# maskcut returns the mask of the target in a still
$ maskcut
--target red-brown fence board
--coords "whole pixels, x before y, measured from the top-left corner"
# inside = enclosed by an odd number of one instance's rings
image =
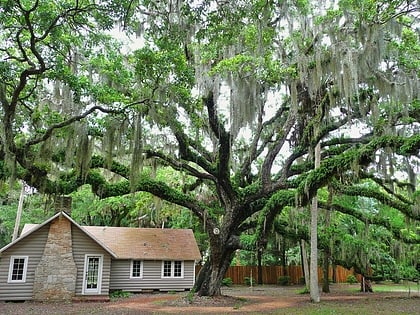
[[[302,266],[287,266],[285,271],[282,266],[262,266],[262,274],[263,284],[277,284],[280,276],[290,276],[290,284],[300,284],[303,276]],[[225,278],[231,278],[234,284],[245,284],[245,279],[252,277],[258,284],[258,270],[257,266],[230,266],[225,275]],[[354,275],[354,272],[341,266],[336,266],[336,283],[344,283],[349,275]],[[318,271],[318,278],[321,283],[323,276],[322,269],[319,266]],[[330,266],[329,273],[329,279],[333,279],[333,270]],[[197,266],[196,270],[198,274],[199,266]],[[356,275],[359,281],[360,279],[359,275]]]

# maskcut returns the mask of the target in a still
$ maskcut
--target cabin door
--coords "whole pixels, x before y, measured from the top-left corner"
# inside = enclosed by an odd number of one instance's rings
[[[100,294],[101,290],[102,267],[103,263],[103,255],[86,255],[85,258],[84,276],[83,287],[83,294]]]

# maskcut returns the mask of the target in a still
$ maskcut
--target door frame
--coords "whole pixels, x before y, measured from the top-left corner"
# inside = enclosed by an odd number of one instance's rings
[[[103,255],[101,254],[85,254],[84,264],[83,277],[82,290],[82,294],[101,294],[102,277],[103,267]],[[96,289],[88,289],[87,286],[87,280],[88,264],[89,258],[99,258],[98,272],[97,287]]]

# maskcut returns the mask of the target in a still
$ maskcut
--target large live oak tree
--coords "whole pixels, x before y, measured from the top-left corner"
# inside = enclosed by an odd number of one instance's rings
[[[46,194],[68,194],[87,183],[100,198],[145,191],[165,200],[190,209],[203,223],[209,238],[209,255],[196,283],[196,291],[203,295],[219,295],[222,280],[236,250],[242,247],[241,234],[255,230],[255,245],[263,249],[275,218],[286,206],[306,207],[321,187],[330,185],[341,194],[367,196],[396,209],[417,223],[420,217],[416,172],[420,147],[419,124],[420,116],[418,96],[419,46],[416,28],[417,1],[363,1],[341,2],[334,6],[313,1],[198,1],[193,4],[181,1],[123,1],[119,4],[103,1],[101,5],[88,1],[7,1],[0,11],[1,62],[0,95],[2,120],[0,151],[2,180],[17,177]],[[154,180],[149,171],[149,165],[167,165],[178,171],[185,185],[177,186]],[[126,51],[106,32],[119,22],[124,33],[137,33],[141,40],[140,48]],[[321,146],[321,164],[314,168],[313,150],[319,141]],[[367,180],[378,183],[378,190],[369,189],[362,183]],[[395,176],[395,167],[402,164],[407,175]],[[352,212],[335,203],[323,207]],[[418,244],[417,235],[408,240]]]

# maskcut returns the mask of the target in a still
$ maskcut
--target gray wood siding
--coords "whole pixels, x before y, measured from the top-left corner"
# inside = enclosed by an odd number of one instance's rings
[[[73,255],[75,263],[77,267],[76,290],[76,295],[82,295],[83,277],[85,258],[85,254],[103,255],[103,265],[102,274],[101,295],[108,295],[109,293],[110,274],[111,266],[111,258],[110,254],[94,241],[83,232],[74,226],[72,226],[73,250]]]
[[[118,260],[112,259],[111,271],[110,288],[112,290],[122,290],[132,292],[139,292],[143,290],[150,290],[150,289],[167,291],[174,290],[179,290],[190,289],[193,287],[195,279],[195,261],[184,261],[184,278],[162,278],[162,261],[143,261],[143,277],[138,279],[130,278],[130,268],[131,260]]]
[[[2,253],[0,260],[0,300],[31,300],[32,298],[35,270],[43,254],[48,235],[49,225],[47,225],[34,232],[29,236],[23,239]],[[26,283],[8,283],[8,279],[10,260],[10,256],[28,256],[28,261],[26,279]]]

